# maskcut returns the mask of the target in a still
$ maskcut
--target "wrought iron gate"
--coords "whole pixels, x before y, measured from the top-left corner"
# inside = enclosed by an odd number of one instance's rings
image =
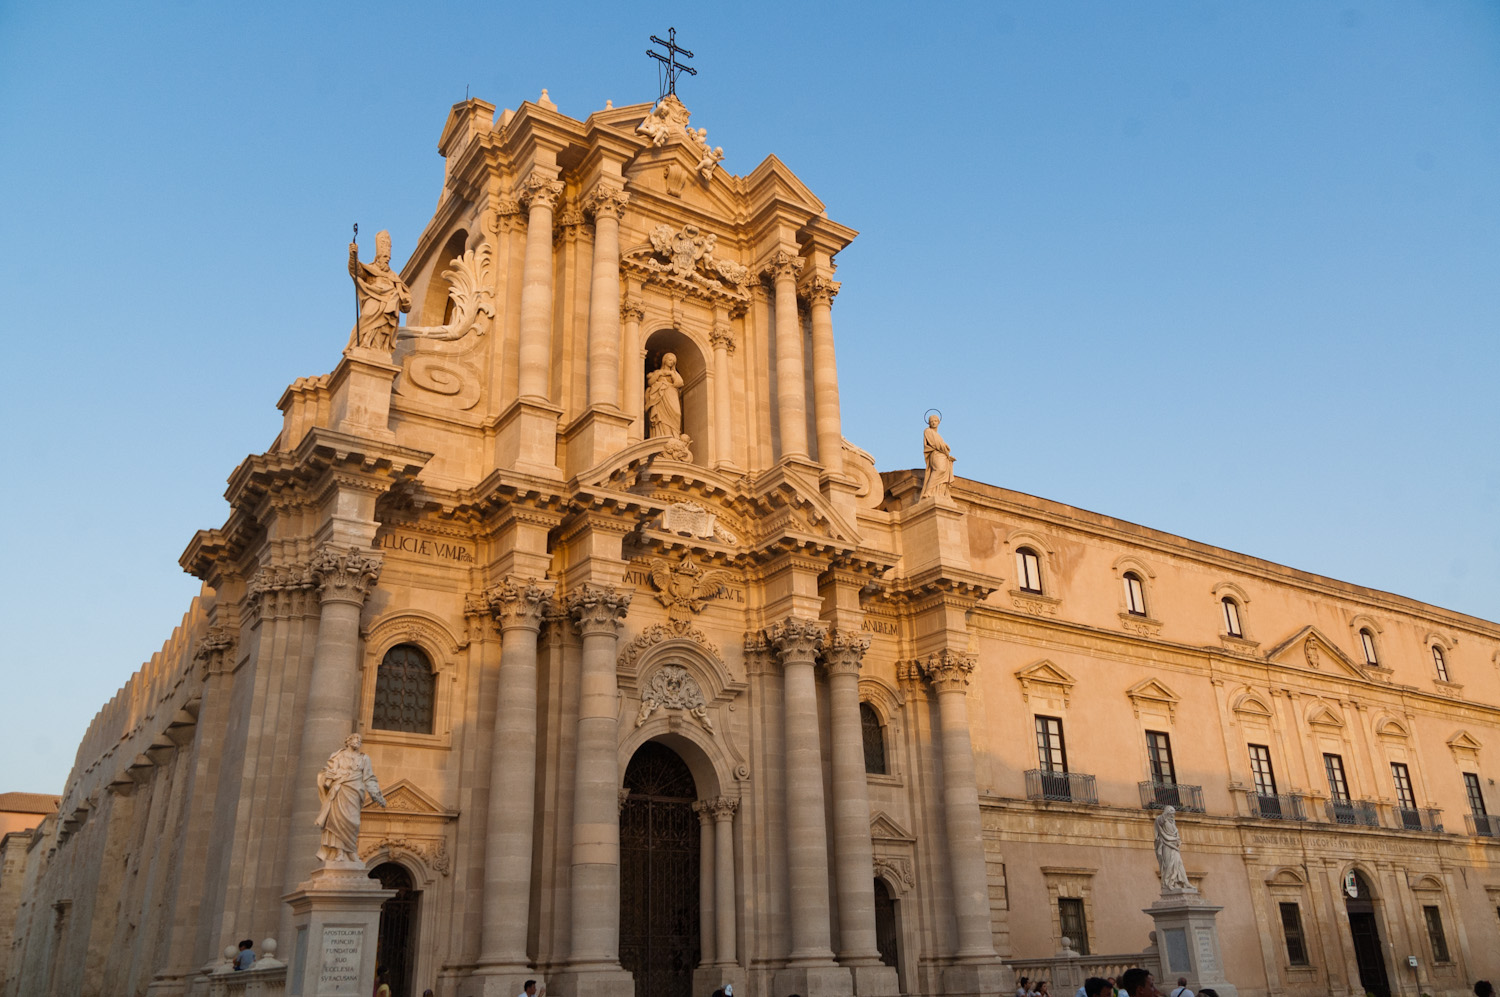
[[[699,960],[699,820],[690,807],[698,795],[690,771],[679,756],[664,745],[649,741],[638,750],[627,767],[624,784],[630,792],[622,809],[620,832],[621,852],[620,957],[622,966],[634,974],[636,997],[692,997],[692,973]]]
[[[392,997],[414,997],[412,974],[415,970],[418,915],[421,892],[413,888],[413,880],[409,871],[399,864],[388,862],[377,866],[369,873],[369,877],[379,880],[382,888],[398,890],[396,895],[385,900],[382,905],[379,923],[377,949],[377,966],[384,968]]]

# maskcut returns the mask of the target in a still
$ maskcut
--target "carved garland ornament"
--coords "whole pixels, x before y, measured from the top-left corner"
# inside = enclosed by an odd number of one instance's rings
[[[710,734],[714,734],[714,728],[707,712],[707,703],[697,682],[683,666],[667,664],[656,670],[642,692],[642,700],[635,722],[637,728],[643,725],[658,708],[686,711]]]
[[[383,850],[390,853],[405,852],[418,858],[430,868],[446,877],[451,873],[451,863],[443,840],[434,840],[411,839],[402,837],[383,837],[377,840],[370,840],[360,846],[359,851],[360,858],[367,861],[372,856]]]
[[[648,627],[626,647],[619,657],[618,666],[623,669],[631,668],[643,653],[651,648],[668,640],[677,639],[688,639],[701,646],[705,652],[715,660],[722,661],[722,657],[718,648],[705,633],[684,620],[668,624],[653,624]]]
[[[876,856],[873,860],[873,868],[876,875],[884,878],[890,883],[898,887],[899,892],[905,893],[913,887],[914,883],[909,860],[903,857],[896,857]]]

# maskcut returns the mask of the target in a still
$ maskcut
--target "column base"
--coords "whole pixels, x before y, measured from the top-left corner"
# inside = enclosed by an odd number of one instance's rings
[[[996,960],[971,963],[962,963],[946,967],[942,971],[943,991],[950,997],[961,995],[995,995],[1015,991],[1014,973],[1000,961]]]
[[[557,426],[562,409],[541,398],[520,398],[501,414],[495,426],[495,467],[547,478],[562,478],[562,473],[557,464]]]
[[[854,992],[861,997],[895,997],[899,992],[899,982],[896,968],[878,962],[854,964],[847,966],[853,977]]]
[[[744,969],[735,963],[727,965],[712,965],[695,969],[693,976],[693,994],[705,997],[727,984],[732,985],[736,997],[749,994],[748,983],[748,975]]]
[[[789,967],[777,971],[773,978],[773,989],[776,994],[796,994],[802,997],[853,997],[853,976],[848,968],[830,964],[823,966]]]
[[[555,976],[548,983],[548,997],[635,997],[635,984],[633,974],[616,965],[593,968],[570,968]]]

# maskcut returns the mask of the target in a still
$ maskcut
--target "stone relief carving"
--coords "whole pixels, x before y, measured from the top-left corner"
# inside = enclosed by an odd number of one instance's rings
[[[914,885],[909,859],[902,857],[875,856],[873,860],[873,868],[876,875],[881,876],[894,885],[903,893],[911,889]]]
[[[713,256],[717,241],[717,235],[703,232],[697,225],[689,224],[676,231],[663,223],[650,232],[650,241],[653,253],[666,258],[666,263],[648,259],[640,261],[648,269],[666,272],[680,278],[714,286],[720,286],[726,281],[740,291],[750,278],[749,267]]]
[[[681,666],[667,664],[657,669],[642,691],[642,700],[634,726],[641,727],[658,708],[685,711],[690,715],[710,734],[714,733],[714,727],[707,713],[707,704],[700,688],[689,672]]]
[[[202,676],[228,671],[233,665],[237,643],[237,638],[235,632],[225,627],[211,627],[206,631],[196,647],[194,660],[202,663]]]
[[[666,436],[661,453],[668,459],[685,463],[691,463],[695,460],[689,445],[692,441],[690,436],[684,432],[675,436]]]
[[[445,842],[440,839],[434,840],[387,836],[374,840],[368,841],[361,845],[359,852],[360,859],[365,862],[372,856],[382,851],[393,852],[403,851],[415,856],[433,870],[447,877],[451,871],[451,862],[447,853]]]
[[[376,237],[376,256],[371,264],[360,262],[358,243],[351,242],[349,248],[349,271],[355,285],[358,310],[358,321],[351,334],[349,346],[389,352],[393,346],[400,313],[409,312],[411,307],[410,290],[397,273],[390,268],[391,240],[388,230],[381,230]]]
[[[646,116],[636,128],[636,133],[646,136],[654,147],[661,148],[675,140],[683,142],[697,151],[699,158],[695,168],[700,178],[706,183],[724,157],[723,147],[711,147],[707,140],[707,130],[701,127],[696,129],[689,126],[691,113],[674,94],[667,94]]]
[[[678,502],[670,506],[663,512],[659,522],[660,529],[666,532],[706,539],[715,539],[728,544],[739,544],[739,539],[735,534],[718,522],[716,514],[696,503],[690,502]]]
[[[729,572],[719,569],[705,571],[685,555],[675,567],[662,558],[653,558],[650,564],[650,580],[662,605],[667,607],[669,619],[680,622],[690,620],[692,616],[700,612],[707,602],[719,594],[725,584],[734,578]]]
[[[482,345],[478,340],[491,328],[495,315],[492,286],[492,255],[488,243],[482,243],[458,258],[441,275],[449,281],[450,320],[440,326],[404,327],[397,332],[397,338],[408,341],[411,352],[405,361],[403,373],[396,385],[396,392],[403,396],[420,398],[424,393],[442,396],[460,410],[469,410],[479,402],[482,391]]]
[[[452,303],[451,319],[440,326],[409,326],[399,329],[396,334],[398,338],[414,338],[443,341],[460,339],[472,331],[482,336],[495,316],[492,289],[492,253],[488,242],[481,243],[453,260],[440,276],[449,282],[448,300]]]
[[[716,661],[723,661],[718,648],[706,634],[686,621],[680,621],[667,624],[651,624],[623,650],[618,661],[618,668],[629,669],[645,651],[665,641],[679,638],[689,640],[697,644]]]
[[[333,544],[324,544],[315,554],[309,567],[323,599],[342,598],[362,603],[379,578],[382,562],[378,556],[352,545],[341,553]]]

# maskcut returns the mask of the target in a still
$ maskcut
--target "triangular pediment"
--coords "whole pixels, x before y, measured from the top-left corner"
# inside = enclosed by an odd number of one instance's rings
[[[426,816],[447,817],[456,816],[453,812],[446,809],[436,799],[419,788],[408,780],[402,778],[383,791],[386,802],[383,812],[390,814],[400,814],[404,816]],[[363,809],[379,812],[383,809],[372,801],[367,801]]]
[[[1059,666],[1048,660],[1044,659],[1016,671],[1015,676],[1024,686],[1030,684],[1048,684],[1070,689],[1077,681]]]
[[[1458,730],[1446,742],[1456,762],[1477,762],[1479,753],[1482,747],[1481,742],[1464,730]]]
[[[1344,721],[1325,704],[1317,701],[1308,710],[1307,719],[1308,725],[1337,729],[1341,729],[1345,726]]]
[[[1131,699],[1136,716],[1139,717],[1143,706],[1165,709],[1170,720],[1175,721],[1175,709],[1180,700],[1179,696],[1163,683],[1155,678],[1150,678],[1138,683],[1126,690],[1126,695]]]
[[[916,839],[888,815],[881,811],[877,811],[871,816],[870,830],[871,838],[878,840],[912,842]]]
[[[825,206],[801,180],[777,156],[773,154],[768,156],[742,179],[751,201],[752,213],[758,212],[765,203],[772,200],[788,201],[819,214],[824,212]]]
[[[1340,677],[1368,678],[1363,669],[1350,658],[1325,634],[1315,626],[1309,625],[1303,627],[1271,648],[1267,653],[1267,660],[1291,667],[1329,672]]]

